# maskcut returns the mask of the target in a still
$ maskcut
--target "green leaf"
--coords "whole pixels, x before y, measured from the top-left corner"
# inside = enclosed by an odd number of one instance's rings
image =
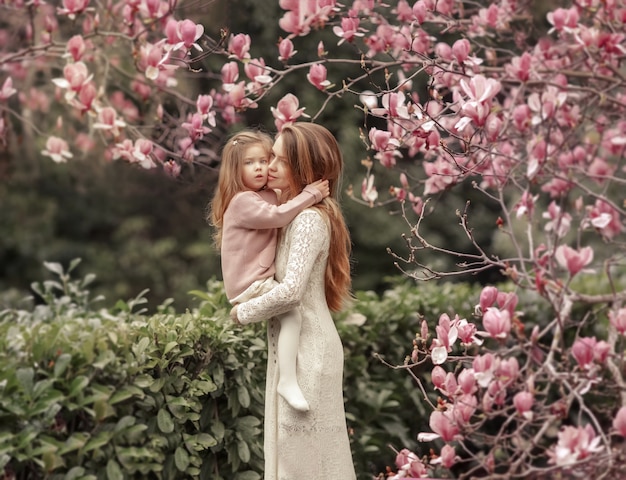
[[[107,464],[106,468],[107,480],[123,480],[124,476],[122,471],[118,463],[114,459],[110,459]]]
[[[134,396],[141,398],[145,396],[144,392],[139,388],[133,385],[126,385],[112,395],[108,402],[113,405],[128,399]]]
[[[63,480],[77,480],[85,478],[84,476],[85,470],[83,467],[77,466],[72,468],[71,468],[63,478]]]
[[[239,472],[235,475],[233,480],[260,480],[261,476],[256,472],[249,470],[243,472]]]
[[[157,424],[161,432],[166,433],[173,433],[175,425],[169,412],[163,408],[158,411],[157,417]]]
[[[190,458],[188,453],[186,449],[180,446],[176,449],[174,459],[175,457],[175,462],[177,469],[181,472],[185,472],[190,464]]]
[[[239,458],[242,462],[247,463],[250,461],[250,452],[248,444],[244,441],[241,440],[237,442],[237,450]]]
[[[33,368],[21,368],[17,370],[16,374],[17,380],[19,384],[24,391],[26,393],[30,396],[33,390],[34,376],[34,372]]]
[[[237,394],[239,402],[242,407],[247,408],[250,406],[250,398],[248,390],[244,385],[240,385],[237,390]]]
[[[167,343],[164,349],[163,353],[166,354],[176,347],[178,346],[178,342],[174,341],[170,341],[172,342]]]
[[[70,354],[65,353],[60,355],[56,360],[54,367],[54,376],[58,378],[60,376],[64,373],[71,361],[72,357]]]
[[[148,375],[140,375],[135,378],[133,382],[137,387],[144,389],[150,387],[154,382],[154,378]]]
[[[101,431],[90,439],[84,447],[82,452],[88,452],[99,448],[109,443],[113,436],[113,432],[109,431]]]
[[[83,447],[89,438],[88,434],[84,432],[76,432],[71,435],[65,442],[64,446],[59,449],[59,454],[62,455],[71,451],[77,450]]]
[[[82,375],[75,378],[72,381],[70,385],[69,392],[68,392],[70,397],[73,397],[77,395],[82,392],[89,383],[89,378]]]
[[[52,262],[43,262],[44,267],[50,271],[58,275],[58,276],[62,276],[64,273],[62,265],[60,263]]]

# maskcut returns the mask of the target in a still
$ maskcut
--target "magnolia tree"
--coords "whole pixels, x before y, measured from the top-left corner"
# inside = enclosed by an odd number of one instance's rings
[[[237,122],[241,111],[262,105],[267,94],[289,75],[304,75],[323,100],[318,112],[307,111],[294,93],[287,94],[271,108],[277,130],[294,121],[315,121],[331,101],[352,95],[363,116],[361,135],[370,155],[364,164],[360,194],[349,191],[355,200],[372,207],[398,201],[410,229],[406,237],[408,255],[394,253],[398,266],[411,278],[425,280],[498,269],[511,287],[485,286],[474,310],[455,313],[455,305],[437,319],[424,319],[405,366],[433,411],[417,443],[398,452],[393,478],[426,477],[552,478],[555,474],[615,478],[625,459],[626,401],[624,350],[626,322],[623,234],[626,130],[625,7],[617,0],[578,0],[538,15],[525,0],[475,1],[446,0],[388,1],[281,0],[280,35],[273,58],[253,58],[254,40],[244,32],[223,32],[220,38],[208,38],[199,19],[179,18],[176,0],[66,0],[61,4],[3,0],[0,26],[0,140],[9,149],[26,137],[54,162],[70,162],[80,153],[160,169],[175,177],[187,166],[214,160],[214,130]],[[507,243],[500,251],[478,243],[472,231],[471,204],[458,210],[459,228],[474,246],[471,251],[456,252],[451,245],[436,245],[423,235],[423,226],[436,212],[429,199],[469,183],[497,213],[492,226]],[[424,251],[455,257],[455,271],[438,271],[424,262]],[[214,79],[215,89],[190,96],[189,78]],[[398,171],[396,185],[378,185],[374,173],[384,168]],[[548,320],[534,323],[524,317],[524,311],[539,305]],[[312,44],[317,51],[312,60],[298,60]],[[407,165],[418,165],[420,174],[408,174]],[[416,376],[426,365],[429,375]],[[209,55],[217,67],[207,68]]]

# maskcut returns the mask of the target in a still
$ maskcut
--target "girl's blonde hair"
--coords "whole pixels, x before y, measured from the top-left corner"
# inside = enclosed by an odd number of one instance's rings
[[[273,143],[271,136],[261,131],[243,131],[235,134],[226,142],[222,149],[220,170],[217,187],[210,205],[207,220],[215,228],[214,239],[217,248],[221,248],[221,242],[224,214],[232,198],[238,193],[246,189],[243,183],[242,167],[244,157],[248,148],[254,145],[260,145],[267,153],[269,159]]]
[[[300,193],[306,185],[320,179],[325,179],[329,181],[331,195],[312,207],[321,211],[326,218],[331,233],[329,255],[325,273],[325,293],[328,306],[333,311],[339,311],[351,295],[350,255],[351,247],[349,232],[339,204],[339,198],[343,169],[343,158],[338,144],[334,136],[324,127],[311,123],[296,123],[284,126],[279,135],[283,140],[284,154],[290,166],[291,173],[290,184],[287,194],[290,199]]]

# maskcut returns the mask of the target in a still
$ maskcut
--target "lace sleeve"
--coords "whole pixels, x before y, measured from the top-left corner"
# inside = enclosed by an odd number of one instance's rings
[[[283,280],[270,291],[263,295],[238,305],[237,310],[238,319],[243,324],[262,321],[295,308],[300,302],[308,285],[311,271],[324,245],[328,232],[324,221],[319,212],[312,210],[305,210],[295,218],[287,231],[289,249],[286,271]]]

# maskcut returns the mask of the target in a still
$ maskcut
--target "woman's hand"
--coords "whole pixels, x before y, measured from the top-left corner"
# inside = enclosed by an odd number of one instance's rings
[[[327,198],[330,194],[329,180],[319,180],[310,184],[310,186],[315,188],[321,192],[322,198]]]

